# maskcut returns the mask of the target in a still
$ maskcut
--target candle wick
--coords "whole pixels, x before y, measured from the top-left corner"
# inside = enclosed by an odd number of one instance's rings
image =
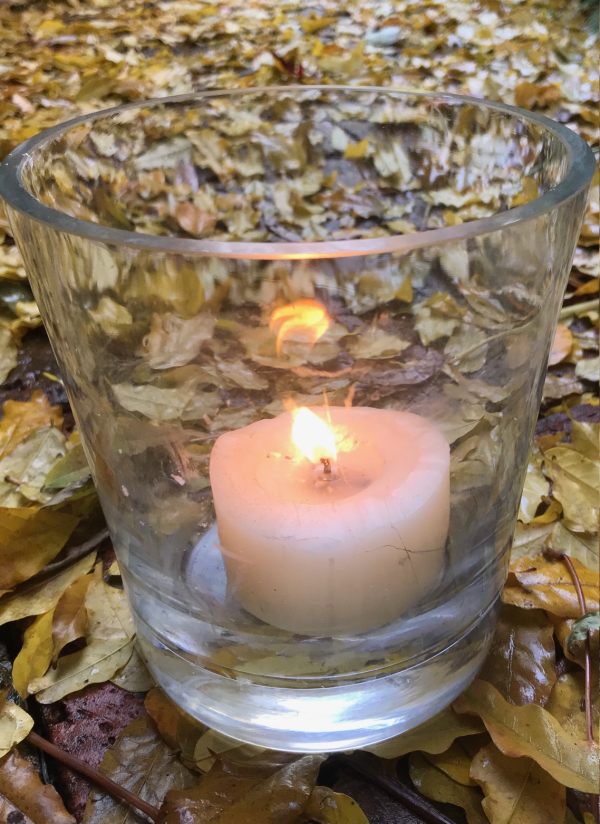
[[[323,470],[325,475],[331,475],[332,471],[331,462],[329,458],[324,457],[320,459],[320,461],[323,466]]]

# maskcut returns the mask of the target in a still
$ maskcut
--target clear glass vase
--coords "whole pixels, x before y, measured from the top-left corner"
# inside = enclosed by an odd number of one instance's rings
[[[203,94],[138,103],[79,118],[44,132],[13,151],[1,169],[0,190],[63,374],[116,550],[137,624],[140,649],[160,686],[189,713],[234,738],[281,749],[315,751],[364,746],[415,726],[450,702],[472,680],[486,653],[508,555],[549,350],[593,169],[592,153],[573,132],[536,114],[461,97],[339,87],[284,87]]]

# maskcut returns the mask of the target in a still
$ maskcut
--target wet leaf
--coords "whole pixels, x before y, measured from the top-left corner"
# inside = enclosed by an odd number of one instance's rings
[[[338,793],[326,787],[314,787],[304,811],[304,820],[314,822],[318,824],[369,824],[368,820],[355,800],[342,793]]]
[[[597,744],[590,744],[573,736],[546,709],[534,704],[518,707],[508,703],[493,685],[477,679],[453,705],[457,712],[477,715],[482,719],[494,743],[503,754],[515,758],[528,756],[560,783],[583,792],[596,793],[600,777],[600,749]]]
[[[33,727],[33,720],[25,711],[15,704],[9,701],[2,695],[0,695],[0,759],[4,756],[17,744],[24,740]]]
[[[579,741],[587,740],[587,729],[584,699],[585,693],[585,677],[583,672],[572,672],[561,675],[558,679],[550,698],[547,709],[566,731]],[[600,722],[600,700],[596,692],[592,701],[594,727],[596,731]]]
[[[413,753],[410,758],[410,777],[417,790],[432,800],[450,804],[460,807],[464,810],[468,824],[487,824],[487,819],[483,812],[481,804],[482,797],[480,791],[473,787],[466,786],[455,781],[444,772],[433,765],[420,753]]]
[[[114,745],[105,754],[99,768],[102,773],[154,806],[159,806],[168,791],[188,786],[193,782],[193,775],[178,761],[174,752],[160,737],[149,717],[144,715],[129,724],[123,731]],[[97,790],[92,790],[85,809],[83,824],[133,824],[139,819],[128,807],[115,801],[109,796]]]
[[[377,744],[368,746],[364,749],[383,758],[397,758],[415,750],[436,754],[445,752],[457,738],[479,734],[485,729],[479,720],[470,717],[457,714],[451,707],[448,707],[429,720],[407,732]]]
[[[66,439],[60,430],[53,428],[42,428],[31,434],[13,449],[0,463],[0,501],[3,506],[17,507],[32,502],[47,504],[51,496],[41,493],[46,478],[53,465],[66,453]]]
[[[511,565],[511,576],[502,596],[504,602],[528,609],[544,609],[556,616],[567,618],[578,618],[581,612],[574,583],[565,564],[559,561],[548,561],[541,557],[533,558],[523,557]],[[586,598],[588,609],[596,611],[599,605],[599,572],[587,568],[577,561],[572,560],[580,578],[582,589]],[[517,584],[512,583],[512,575]]]
[[[2,816],[2,802],[5,798],[13,807],[2,820],[10,824],[75,824],[75,819],[67,811],[60,796],[52,785],[43,783],[33,764],[22,756],[18,751],[14,750],[0,761],[0,816]],[[27,815],[27,822],[21,817]]]
[[[51,508],[37,507],[2,507],[0,511],[0,590],[9,590],[38,572],[60,552],[80,520],[77,516]]]
[[[44,676],[33,681],[30,685],[30,690],[41,703],[50,703],[80,689],[90,683],[98,683],[108,680],[125,665],[131,656],[133,649],[134,628],[126,596],[123,590],[109,586],[103,581],[101,565],[97,565],[84,602],[89,621],[85,647],[81,650],[59,658],[57,665]]]
[[[164,824],[183,824],[196,820],[210,822],[214,824],[257,824],[276,820],[278,824],[293,824],[307,806],[324,756],[308,755],[281,766],[273,772],[272,766],[252,763],[241,766],[217,763],[208,774],[204,776],[196,786],[186,790],[169,792],[162,808]]]
[[[45,394],[40,390],[35,390],[32,395],[30,401],[24,402],[9,400],[3,404],[3,416],[0,422],[0,460],[10,453],[20,443],[37,429],[50,426],[60,427],[62,423],[62,413],[59,406],[51,406]]]
[[[564,788],[532,760],[523,758],[511,758],[503,755],[492,743],[482,749],[475,757],[471,770],[471,775],[481,787],[485,796],[482,806],[491,824],[563,824],[566,812],[566,793]]]
[[[88,621],[87,610],[85,606],[85,598],[89,587],[93,579],[93,575],[85,575],[68,586],[60,598],[53,612],[52,631],[52,644],[53,648],[52,659],[55,663],[62,649],[71,642],[85,635]]]
[[[540,610],[527,610],[505,605],[498,620],[496,631],[489,654],[480,673],[481,678],[493,684],[507,701],[520,706],[529,703],[544,705],[547,701],[556,680],[555,665],[555,649],[553,628],[545,613]]]
[[[25,630],[22,648],[14,661],[12,674],[14,687],[23,699],[27,696],[29,683],[34,679],[43,676],[50,665],[53,655],[52,624],[54,611],[52,610],[46,613],[36,617],[30,626]]]

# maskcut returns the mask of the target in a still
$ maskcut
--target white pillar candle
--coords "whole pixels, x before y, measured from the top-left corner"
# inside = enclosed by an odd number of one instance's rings
[[[226,567],[230,591],[247,611],[271,625],[301,634],[326,635],[362,632],[387,624],[422,600],[441,577],[449,522],[449,446],[442,434],[424,418],[410,413],[364,407],[348,408],[332,407],[286,413],[222,435],[216,440],[210,459],[210,474],[221,549]]]

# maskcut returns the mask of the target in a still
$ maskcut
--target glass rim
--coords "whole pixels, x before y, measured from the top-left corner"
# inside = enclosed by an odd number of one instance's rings
[[[284,85],[210,90],[155,98],[119,105],[69,119],[44,130],[18,145],[0,165],[0,195],[11,208],[57,231],[105,244],[168,254],[235,259],[286,260],[320,259],[388,254],[405,254],[415,249],[462,240],[489,233],[536,218],[553,210],[581,192],[589,185],[595,170],[595,156],[585,141],[569,128],[543,115],[506,104],[464,95],[441,92],[427,92],[395,87],[331,85],[294,85]],[[150,234],[111,227],[74,217],[44,204],[24,187],[21,177],[23,166],[35,150],[76,126],[135,109],[192,102],[212,97],[233,97],[251,94],[274,94],[312,91],[335,91],[353,94],[376,93],[399,97],[423,98],[453,104],[468,104],[510,115],[542,127],[555,136],[566,148],[568,163],[563,180],[555,187],[529,202],[492,215],[453,226],[373,238],[307,241],[228,241]]]

